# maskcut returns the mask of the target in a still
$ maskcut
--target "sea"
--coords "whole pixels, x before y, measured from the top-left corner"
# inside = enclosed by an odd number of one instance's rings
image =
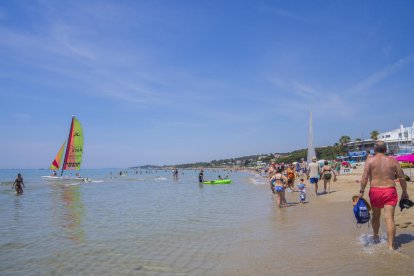
[[[174,180],[171,170],[160,170],[99,169],[95,170],[82,170],[82,176],[90,178],[92,182],[80,182],[69,181],[62,183],[44,180],[40,177],[51,173],[47,170],[0,170],[0,275],[346,275],[414,275],[414,231],[397,231],[397,251],[386,250],[385,229],[381,230],[381,243],[375,244],[372,240],[372,234],[368,225],[356,226],[350,202],[327,203],[321,195],[318,199],[309,190],[306,204],[299,204],[299,193],[291,192],[285,193],[290,207],[279,209],[265,177],[257,174],[224,170],[205,170],[205,179],[216,179],[218,175],[231,177],[233,183],[224,185],[208,185],[198,183],[198,170],[179,170],[178,180]],[[12,185],[18,171],[22,174],[26,187],[23,195],[16,195]]]

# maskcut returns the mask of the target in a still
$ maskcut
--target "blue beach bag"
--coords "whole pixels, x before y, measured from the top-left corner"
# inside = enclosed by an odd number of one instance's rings
[[[369,210],[370,210],[369,206],[367,206],[366,202],[364,199],[360,198],[356,204],[353,209],[354,214],[357,221],[357,224],[364,224],[370,221],[370,214]]]

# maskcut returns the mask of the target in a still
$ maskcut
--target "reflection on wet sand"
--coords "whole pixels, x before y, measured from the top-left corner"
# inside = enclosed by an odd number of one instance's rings
[[[81,225],[84,217],[85,212],[83,203],[81,199],[80,185],[72,185],[68,186],[60,184],[56,184],[53,188],[54,199],[57,205],[63,206],[63,208],[55,208],[57,214],[57,224],[61,227],[65,229],[65,233],[68,237],[70,239],[77,242],[81,242],[84,241],[84,231]]]

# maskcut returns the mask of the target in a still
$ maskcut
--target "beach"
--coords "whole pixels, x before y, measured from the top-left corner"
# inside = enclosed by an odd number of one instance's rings
[[[0,194],[2,223],[0,227],[0,274],[5,275],[250,275],[342,275],[346,274],[365,275],[413,275],[414,229],[412,225],[414,209],[396,210],[397,230],[397,251],[386,250],[384,222],[381,226],[381,244],[373,244],[370,239],[372,231],[366,224],[356,228],[351,198],[360,189],[355,180],[360,178],[363,167],[359,167],[351,173],[339,176],[338,181],[332,183],[331,194],[315,196],[311,187],[307,181],[308,204],[299,204],[299,192],[287,192],[286,197],[291,206],[279,209],[265,177],[251,172],[229,172],[233,183],[229,185],[204,185],[198,183],[198,170],[180,170],[178,180],[174,181],[170,171],[160,171],[135,175],[130,171],[128,175],[110,178],[108,170],[87,170],[84,175],[93,178],[92,183],[60,185],[39,180],[44,171],[31,170],[22,171],[27,187],[23,195],[15,196],[6,180],[15,174],[16,170],[0,171]],[[206,177],[210,179],[226,172],[216,170],[205,170]],[[408,183],[409,193],[413,197],[413,183]]]

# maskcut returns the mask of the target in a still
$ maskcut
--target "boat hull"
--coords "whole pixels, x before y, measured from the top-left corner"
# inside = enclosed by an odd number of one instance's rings
[[[229,184],[233,181],[229,179],[224,179],[222,180],[218,180],[208,181],[204,181],[203,184]]]
[[[70,177],[48,176],[41,176],[42,179],[50,181],[61,182],[88,182],[92,181],[88,178],[86,177]]]

